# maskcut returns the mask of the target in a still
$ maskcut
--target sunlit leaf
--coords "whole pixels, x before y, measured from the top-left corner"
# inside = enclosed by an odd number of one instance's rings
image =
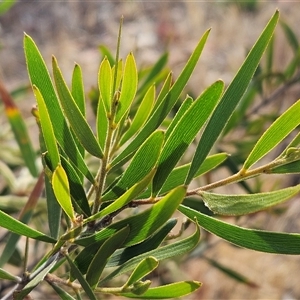
[[[167,178],[199,131],[205,123],[212,112],[219,99],[223,90],[224,84],[222,81],[217,81],[203,92],[193,103],[174,127],[172,125],[172,131],[167,130],[166,135],[166,140],[158,164],[158,169],[154,178],[152,190],[154,195],[157,194]]]
[[[82,114],[83,115],[85,115],[86,111],[85,102],[85,98],[83,82],[82,73],[80,66],[77,64],[76,63],[73,70],[72,79],[72,90],[71,90],[73,98]]]
[[[94,179],[86,165],[77,147],[61,109],[58,98],[54,89],[50,75],[45,63],[36,45],[30,36],[25,34],[24,39],[24,48],[28,72],[32,86],[36,86],[39,90],[44,99],[51,121],[57,141],[70,160],[75,164],[80,171],[87,179],[93,183]]]
[[[127,140],[131,138],[141,127],[146,121],[149,115],[153,105],[155,97],[155,87],[156,86],[152,85],[147,92],[139,105],[138,109],[129,128],[122,137],[120,143],[120,145],[124,144]]]
[[[126,190],[141,180],[155,167],[160,154],[162,145],[164,140],[164,131],[156,131],[148,137],[141,146],[138,150],[123,174],[116,184],[112,188],[110,191],[106,192],[102,198],[103,201],[114,199],[119,196],[123,194]]]
[[[127,58],[125,62],[123,78],[122,81],[122,85],[120,93],[120,97],[118,101],[116,115],[114,121],[117,123],[121,122],[120,121],[123,117],[128,111],[130,107],[136,93],[138,80],[137,71],[135,62],[134,57],[132,53],[130,53]]]
[[[30,227],[10,216],[2,211],[0,211],[0,226],[7,229],[12,232],[17,233],[17,234],[27,236],[27,237],[42,241],[49,243],[54,243],[57,241],[56,240],[34,229]]]
[[[227,215],[242,215],[251,213],[266,209],[272,206],[286,201],[300,192],[300,185],[296,185],[296,186],[270,192],[253,194],[232,195],[218,194],[208,192],[200,191],[199,194],[208,208],[216,214]]]
[[[176,112],[175,116],[172,119],[169,125],[168,125],[166,133],[169,135],[174,129],[184,114],[188,111],[191,106],[193,102],[193,98],[188,95],[187,96],[185,100],[184,100]]]
[[[130,158],[132,154],[145,140],[163,121],[173,107],[176,103],[181,93],[192,73],[199,59],[209,34],[210,30],[207,30],[199,42],[183,70],[175,82],[157,107],[145,125],[132,142],[116,157],[112,163],[112,166],[117,166]]]
[[[109,62],[107,58],[105,57],[100,65],[98,76],[98,84],[100,93],[100,97],[102,98],[106,112],[110,112],[111,111],[112,93],[112,70]]]
[[[243,64],[230,84],[223,95],[218,105],[214,111],[202,135],[193,158],[190,170],[186,180],[186,184],[189,184],[197,171],[203,162],[221,133],[238,103],[244,94],[252,78],[262,56],[272,36],[279,17],[279,13],[277,10],[276,12],[269,22],[257,41],[250,51]]]
[[[136,267],[130,276],[125,284],[125,286],[129,286],[142,279],[147,275],[157,268],[158,264],[158,260],[153,257],[150,256],[142,260]]]
[[[107,113],[105,109],[103,100],[100,96],[98,103],[97,112],[97,117],[96,121],[97,127],[97,137],[101,148],[104,149],[105,147],[106,140],[108,129],[108,118]]]
[[[83,214],[87,216],[91,216],[91,211],[86,195],[82,180],[79,178],[78,174],[74,169],[72,165],[63,157],[61,159],[62,166],[66,173],[68,179],[70,190],[70,194],[72,198],[73,204],[74,204],[81,210],[77,211],[80,214],[84,213]]]
[[[16,4],[16,0],[2,0],[0,3],[0,15],[6,13],[12,6]]]
[[[286,111],[279,117],[273,123],[264,133],[258,141],[244,163],[243,169],[246,170],[249,168],[268,153],[276,146],[293,130],[300,124],[300,119],[297,117],[300,113],[300,100],[294,104]]]
[[[152,179],[155,173],[156,169],[153,169],[139,182],[134,185],[121,196],[114,201],[109,205],[104,208],[99,212],[86,219],[85,218],[85,222],[89,222],[93,220],[100,219],[100,218],[109,214],[123,207],[139,195],[148,185]]]
[[[102,151],[91,129],[82,113],[78,107],[64,80],[61,72],[58,66],[56,59],[53,57],[52,63],[54,76],[55,81],[57,90],[59,95],[60,102],[64,112],[65,116],[67,117],[71,127],[77,137],[79,141],[86,150],[91,154],[97,157],[101,158],[103,155]]]
[[[159,194],[164,194],[169,191],[178,186],[184,184],[185,179],[188,173],[190,166],[190,164],[186,164],[181,166],[174,168],[165,182],[160,191]],[[228,154],[224,153],[219,153],[207,157],[195,175],[195,178],[200,176],[214,169],[228,158]],[[150,189],[145,191],[141,196],[140,194],[140,198],[147,198],[151,196],[151,192]]]
[[[38,104],[39,116],[43,136],[46,146],[51,163],[51,166],[53,169],[57,167],[60,162],[60,160],[58,148],[51,121],[49,116],[48,111],[43,98],[39,90],[35,85],[33,88],[36,99]]]
[[[118,62],[118,64],[113,65],[112,70],[113,78],[115,75],[115,70],[117,66],[117,76],[114,80],[112,88],[115,88],[115,90],[112,90],[113,93],[119,90],[120,89],[121,81],[123,77],[123,62],[121,58]]]
[[[160,286],[158,287],[148,289],[144,294],[138,295],[131,293],[120,293],[120,295],[130,298],[149,299],[163,299],[176,298],[180,297],[185,296],[195,291],[201,287],[201,283],[196,281],[181,281],[183,282],[178,282]]]
[[[171,87],[173,78],[171,73],[170,71],[166,79],[165,80],[163,85],[161,89],[159,94],[158,95],[152,111],[154,112],[165,98]]]
[[[82,73],[80,66],[76,63],[73,70],[72,79],[72,91],[71,89],[72,96],[78,107],[83,116],[85,116],[86,112],[85,102],[85,98],[83,82]],[[76,144],[82,156],[84,157],[84,151],[85,151],[82,145],[75,139]]]
[[[62,208],[70,219],[73,221],[75,220],[75,215],[71,200],[69,184],[67,176],[62,166],[59,164],[55,170],[54,170],[52,178],[52,184],[53,190],[57,200]]]

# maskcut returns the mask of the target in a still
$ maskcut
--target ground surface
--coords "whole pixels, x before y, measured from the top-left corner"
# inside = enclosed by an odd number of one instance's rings
[[[300,9],[300,2],[276,1],[264,1],[258,4],[257,10],[251,12],[243,10],[233,2],[215,1],[21,1],[6,14],[0,17],[0,72],[2,79],[10,90],[28,82],[22,46],[23,32],[33,36],[49,66],[52,53],[56,56],[66,78],[70,78],[74,60],[81,65],[86,86],[95,85],[100,58],[97,48],[99,44],[106,44],[110,49],[115,50],[119,19],[122,14],[124,19],[121,53],[123,57],[130,51],[134,51],[138,64],[143,65],[151,64],[166,50],[170,51],[170,65],[176,75],[206,29],[213,27],[200,62],[189,86],[194,93],[198,94],[216,79],[221,78],[228,84],[245,57],[245,53],[252,45],[277,7],[281,10],[281,18],[290,24],[300,39],[299,15]],[[187,261],[181,271],[185,278],[203,281],[203,286],[196,295],[186,298],[191,299],[300,299],[299,271],[300,257],[262,254],[232,247],[227,243],[219,241],[216,246],[205,254],[245,275],[259,286],[254,288],[233,281],[200,258],[194,258]],[[284,219],[264,214],[239,220],[240,224],[257,226],[270,230],[300,232],[299,215],[300,207],[296,199],[290,203]],[[281,38],[282,34],[278,28],[276,59],[279,68],[284,65],[290,55]],[[33,96],[29,96],[27,100],[19,104],[25,116],[30,117],[30,109],[34,102]],[[299,90],[292,95],[300,98]]]

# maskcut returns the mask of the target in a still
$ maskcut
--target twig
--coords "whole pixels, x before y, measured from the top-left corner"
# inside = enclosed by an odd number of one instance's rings
[[[260,109],[267,105],[271,103],[282,94],[283,94],[293,85],[299,82],[300,78],[300,70],[292,79],[288,81],[282,86],[276,90],[268,97],[262,100],[262,102],[251,110],[246,116],[247,117],[248,117],[259,112]]]

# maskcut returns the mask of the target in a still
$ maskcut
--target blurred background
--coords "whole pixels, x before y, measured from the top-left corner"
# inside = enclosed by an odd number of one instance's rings
[[[81,66],[86,89],[96,85],[97,74],[101,58],[99,46],[104,44],[115,54],[120,18],[124,17],[121,46],[121,57],[125,57],[132,50],[140,68],[145,68],[156,62],[165,51],[169,52],[169,66],[177,76],[202,35],[208,28],[212,29],[199,63],[187,89],[190,94],[198,95],[209,85],[220,78],[228,84],[238,70],[249,50],[277,8],[281,11],[281,19],[292,29],[294,36],[300,40],[300,29],[299,24],[300,2],[282,1],[127,1],[67,1],[19,0],[0,16],[0,78],[10,92],[29,84],[23,50],[23,40],[24,32],[31,36],[37,44],[46,62],[50,67],[52,54],[56,57],[66,79],[70,82],[74,61]],[[242,283],[234,279],[216,267],[212,267],[211,261],[196,253],[179,267],[173,262],[168,262],[168,269],[173,271],[173,277],[199,280],[204,284],[197,294],[192,295],[187,299],[300,299],[299,273],[300,261],[299,257],[258,253],[236,248],[214,237],[210,237],[211,246],[205,253],[205,257],[217,260],[221,264],[246,276],[247,280]],[[262,107],[262,111],[279,113],[300,98],[300,87],[297,81],[297,66],[299,59],[291,44],[283,27],[278,26],[275,33],[272,72],[276,73],[284,72],[294,59],[295,69],[291,76],[284,82],[263,86],[263,92],[257,95],[256,103],[252,109],[260,106],[262,102],[268,100],[268,106]],[[278,231],[300,232],[299,216],[300,216],[299,196],[282,207],[284,214],[279,216],[275,212],[258,214],[237,220],[237,224]],[[32,139],[37,142],[36,127],[30,113],[31,108],[36,102],[30,91],[17,102],[28,122]],[[272,95],[293,78],[295,82],[272,99]],[[274,181],[264,183],[264,188],[274,187]],[[289,184],[298,182],[299,178],[292,177]],[[255,111],[262,119],[266,116],[260,111]],[[228,150],[228,140],[221,150]],[[1,116],[1,127],[5,119]],[[262,69],[267,63],[263,60]],[[244,130],[241,139],[245,138]]]

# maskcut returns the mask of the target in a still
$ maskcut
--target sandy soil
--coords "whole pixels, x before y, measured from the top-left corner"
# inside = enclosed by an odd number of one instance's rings
[[[220,77],[228,84],[241,64],[247,51],[251,47],[268,20],[278,7],[281,12],[281,18],[289,24],[300,38],[299,16],[300,2],[284,1],[261,1],[254,12],[245,11],[232,2],[220,1],[40,1],[20,1],[6,14],[0,17],[0,75],[10,90],[28,82],[22,44],[23,32],[28,33],[36,42],[49,66],[54,53],[68,81],[75,61],[81,65],[86,86],[95,85],[100,59],[98,48],[99,44],[104,44],[115,51],[119,17],[124,16],[121,52],[123,58],[129,51],[133,51],[139,65],[147,65],[152,63],[166,50],[170,50],[170,65],[176,75],[206,29],[213,27],[198,67],[189,84],[189,89],[197,94],[214,81]],[[186,299],[300,299],[299,270],[300,258],[295,256],[269,255],[236,248],[220,240],[216,245],[205,254],[243,274],[258,285],[255,289],[230,279],[208,264],[200,257],[188,260],[179,271],[184,278],[198,280],[204,283],[198,293]],[[239,220],[240,224],[256,226],[270,230],[300,232],[298,198],[290,202],[283,219],[262,213],[257,215]],[[276,68],[281,69],[292,55],[284,40],[280,27],[276,33]],[[31,94],[25,102],[19,103],[24,115],[30,118],[29,112],[34,100]],[[299,89],[295,89],[291,95],[285,95],[295,100],[300,94]]]

